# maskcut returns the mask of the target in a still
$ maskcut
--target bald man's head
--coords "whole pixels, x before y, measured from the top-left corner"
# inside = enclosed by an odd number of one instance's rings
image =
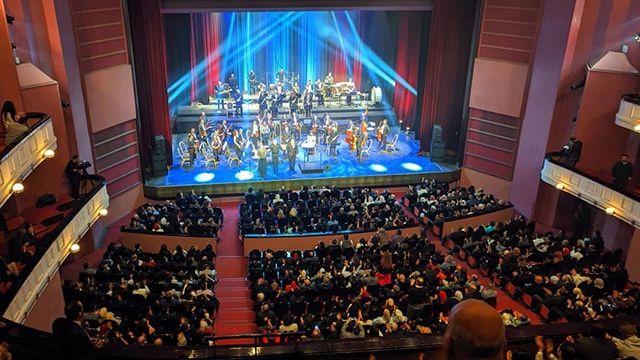
[[[500,315],[496,310],[483,301],[470,299],[457,304],[451,311],[448,326],[445,334],[444,345],[445,354],[448,359],[502,359],[506,341],[505,336],[505,328]]]

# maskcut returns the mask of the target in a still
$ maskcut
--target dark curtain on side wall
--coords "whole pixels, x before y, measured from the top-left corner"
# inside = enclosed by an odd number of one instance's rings
[[[145,167],[151,164],[150,156],[154,137],[158,135],[164,135],[166,142],[166,157],[170,165],[172,161],[171,148],[171,127],[168,104],[167,91],[167,81],[163,23],[161,13],[160,0],[129,0],[128,5],[132,46],[133,50],[136,80],[140,127],[139,131],[142,144],[142,155]]]
[[[407,126],[413,128],[414,123],[418,117],[417,113],[418,95],[422,94],[418,90],[419,79],[421,67],[420,64],[422,51],[426,51],[426,47],[422,42],[422,32],[424,28],[424,23],[428,18],[424,12],[401,12],[399,17],[395,66],[397,74],[409,83],[418,93],[413,93],[397,80],[393,97],[393,105],[395,109],[398,120],[403,120],[403,127]]]

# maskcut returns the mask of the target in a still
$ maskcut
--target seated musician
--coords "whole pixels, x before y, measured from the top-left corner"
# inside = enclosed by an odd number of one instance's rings
[[[282,144],[286,144],[288,141],[291,135],[291,131],[287,121],[284,121],[282,126],[281,137],[281,142]]]
[[[351,119],[350,121],[346,131],[345,141],[348,145],[350,151],[356,150],[355,149],[355,140],[354,133],[355,127],[354,123]]]
[[[220,138],[217,136],[212,136],[211,141],[211,146],[214,158],[217,164],[218,162],[219,164],[219,157],[220,153],[222,150],[222,143],[220,142]]]
[[[318,106],[323,106],[324,104],[324,86],[321,80],[319,78],[316,82],[316,92],[315,96],[317,97],[318,101]]]
[[[305,91],[305,93],[303,99],[303,103],[304,107],[305,117],[310,117],[313,104],[313,94],[309,85]]]
[[[337,147],[339,135],[338,130],[338,125],[336,121],[335,120],[331,120],[329,126],[327,130],[327,139],[326,141],[329,146],[329,155],[335,157],[337,157]]]
[[[231,91],[235,92],[235,89],[236,91],[238,87],[238,83],[234,73],[232,72],[227,80],[227,82]]]
[[[254,147],[258,146],[258,144],[260,140],[260,124],[258,120],[257,119],[253,121],[251,131],[251,139],[254,146]]]
[[[270,125],[269,127],[270,116],[268,115],[260,124],[260,130],[261,144],[264,145],[268,145],[271,132]]]
[[[349,107],[350,106],[353,104],[352,99],[353,96],[355,91],[355,83],[354,83],[352,78],[349,78],[349,79],[346,86],[347,90],[346,95],[346,103]]]
[[[304,142],[302,146],[305,151],[305,159],[304,157],[305,162],[309,160],[309,156],[311,153],[315,153],[315,148],[317,144],[317,138],[316,136],[312,131],[308,136],[306,140]]]
[[[301,133],[302,125],[298,120],[296,115],[295,112],[292,116],[292,128],[293,136],[296,141],[299,141],[301,137]]]
[[[264,115],[268,109],[268,102],[269,98],[268,94],[265,90],[261,90],[259,94],[258,100],[259,106],[259,113],[260,115]]]

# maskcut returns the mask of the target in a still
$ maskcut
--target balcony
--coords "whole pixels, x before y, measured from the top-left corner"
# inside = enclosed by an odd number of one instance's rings
[[[102,177],[95,175],[91,175],[95,185],[91,191],[85,195],[58,226],[46,235],[42,241],[44,250],[36,254],[36,259],[24,267],[20,273],[18,280],[11,287],[0,303],[0,309],[4,309],[3,317],[17,323],[23,323],[39,296],[65,259],[72,251],[72,245],[77,244],[82,237],[92,226],[100,216],[101,210],[108,207],[109,199],[106,187],[106,180]]]
[[[23,134],[11,144],[6,144],[0,151],[0,206],[1,208],[13,193],[13,185],[20,182],[29,176],[29,175],[39,164],[45,160],[45,152],[48,150],[57,150],[57,141],[54,133],[52,120],[49,115],[42,113],[28,113],[26,116],[29,130]]]
[[[546,157],[541,174],[541,180],[561,190],[571,194],[617,218],[628,223],[637,228],[640,228],[640,197],[626,191],[621,191],[613,189],[610,183],[604,181],[575,168],[569,166],[548,156]]]
[[[615,124],[619,126],[636,132],[640,132],[640,96],[637,94],[629,94],[623,96],[620,102],[619,108],[615,118]]]

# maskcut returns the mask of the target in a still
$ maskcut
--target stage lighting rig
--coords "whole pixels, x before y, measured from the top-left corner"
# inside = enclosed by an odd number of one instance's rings
[[[10,15],[6,15],[6,20],[9,25],[13,25],[13,24],[15,21],[15,17]]]
[[[633,36],[633,37],[635,41],[640,43],[640,32],[636,33]]]

